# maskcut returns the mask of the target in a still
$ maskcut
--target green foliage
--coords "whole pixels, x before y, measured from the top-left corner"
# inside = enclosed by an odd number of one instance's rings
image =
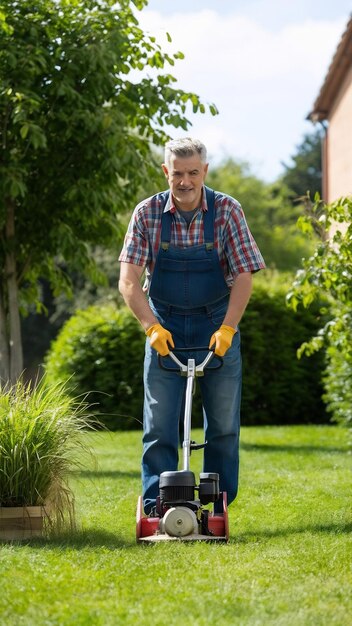
[[[292,157],[292,165],[284,164],[285,172],[281,180],[286,185],[289,190],[289,196],[293,204],[297,203],[297,200],[308,194],[313,198],[317,192],[321,197],[322,193],[322,145],[323,135],[321,130],[318,130],[314,133],[305,135],[301,144],[297,147],[297,151]]]
[[[302,259],[311,253],[312,243],[297,230],[296,222],[302,211],[299,205],[293,208],[289,196],[289,191],[283,183],[267,184],[255,177],[246,163],[239,163],[229,159],[214,170],[210,171],[207,178],[207,184],[217,190],[224,191],[238,200],[243,208],[251,231],[265,259],[267,267],[274,268],[283,271],[291,271],[298,268]]]
[[[93,306],[83,311],[79,311],[66,322],[52,346],[46,359],[46,372],[48,380],[53,382],[70,379],[72,394],[87,394],[93,410],[97,411],[102,422],[112,430],[134,428],[139,427],[142,413],[143,393],[142,373],[144,350],[144,334],[138,322],[126,308],[117,309],[113,304],[101,306]]]
[[[350,315],[348,322],[349,326],[343,325],[342,332],[340,337],[335,337],[335,345],[329,345],[326,350],[327,352],[327,364],[323,379],[326,392],[323,397],[327,404],[328,409],[332,414],[334,421],[338,422],[351,428],[352,426],[352,321]],[[346,343],[348,347],[346,351],[345,347]]]
[[[162,145],[167,137],[166,128],[170,126],[188,128],[187,109],[201,112],[206,109],[196,94],[188,93],[174,87],[175,78],[166,70],[184,56],[178,52],[171,56],[163,52],[155,40],[140,29],[135,13],[146,5],[146,1],[78,0],[3,0],[1,4],[0,91],[0,139],[2,150],[0,165],[0,265],[3,269],[9,250],[15,255],[16,284],[20,287],[20,299],[23,308],[38,300],[38,278],[48,280],[56,294],[71,291],[71,272],[83,273],[95,281],[100,278],[90,251],[92,245],[113,246],[122,237],[121,216],[130,206],[144,181],[154,177],[156,166],[150,144]],[[15,232],[9,236],[8,218],[10,210],[15,212]],[[154,78],[140,76],[142,71],[149,67],[158,69]],[[216,113],[214,106],[209,106],[210,112]]]
[[[78,466],[83,447],[81,434],[90,424],[87,414],[87,404],[69,396],[63,383],[50,385],[43,379],[36,387],[19,381],[13,386],[8,385],[0,388],[0,506],[29,506],[42,505],[46,507],[49,515],[58,522],[68,513],[72,523],[73,519],[73,494],[67,483],[70,470]]]
[[[119,265],[117,261],[117,251],[101,247],[96,247],[91,249],[91,256],[93,257],[99,271],[104,277],[104,281],[98,283],[89,279],[82,274],[73,273],[71,277],[73,289],[73,293],[71,297],[67,297],[66,293],[59,293],[52,303],[54,309],[53,320],[57,318],[64,321],[77,310],[85,309],[94,304],[101,304],[111,302],[121,302],[122,299],[117,289],[119,274]]]
[[[352,421],[352,255],[352,198],[342,198],[329,205],[323,204],[318,198],[314,204],[308,201],[306,218],[299,225],[307,231],[319,231],[321,240],[313,255],[303,263],[303,268],[297,272],[292,288],[287,295],[288,304],[295,310],[301,305],[309,307],[323,296],[330,301],[331,319],[324,325],[320,325],[319,331],[301,345],[298,354],[313,354],[324,346],[327,346],[327,368],[324,376],[325,394],[328,409],[332,414],[334,420],[350,425]]]
[[[122,301],[117,290],[118,275],[119,269],[116,260],[116,251],[100,247],[91,247],[90,253],[94,260],[100,273],[105,277],[104,281],[94,282],[80,273],[71,273],[72,288],[73,292],[69,297],[65,292],[60,293],[54,298],[47,281],[40,281],[40,291],[41,311],[36,310],[33,304],[22,320],[22,326],[24,357],[24,366],[26,370],[33,371],[42,363],[45,354],[48,350],[51,342],[56,336],[65,321],[78,309],[84,309],[94,304],[110,302],[118,302]]]
[[[242,410],[243,424],[258,424],[320,422],[324,420],[324,406],[321,400],[321,385],[322,355],[314,356],[314,368],[308,358],[297,362],[296,349],[319,327],[314,313],[304,311],[298,314],[288,310],[285,304],[285,287],[274,288],[271,279],[271,291],[267,285],[256,287],[241,325],[243,344],[244,377]],[[46,371],[49,380],[56,381],[71,378],[72,392],[88,394],[90,402],[94,404],[103,422],[111,429],[139,428],[142,419],[144,335],[139,324],[126,308],[116,309],[113,305],[91,307],[73,316],[65,325],[54,342],[46,359]],[[194,399],[193,422],[197,427],[202,425],[201,400],[198,389]]]
[[[243,381],[242,420],[244,424],[319,423],[326,421],[325,409],[321,398],[323,389],[321,380],[324,363],[323,354],[315,355],[313,363],[307,358],[297,361],[296,352],[299,346],[318,329],[320,321],[319,307],[314,307],[310,312],[304,311],[295,314],[286,307],[285,301],[286,289],[282,287],[274,288],[260,284],[254,291],[241,324],[243,364]]]

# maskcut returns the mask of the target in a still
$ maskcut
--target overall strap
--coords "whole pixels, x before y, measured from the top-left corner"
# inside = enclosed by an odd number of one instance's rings
[[[214,228],[215,206],[215,194],[213,190],[205,186],[205,190],[208,210],[203,214],[204,232],[204,239],[207,249],[212,249],[214,242]],[[167,248],[171,240],[171,234],[172,216],[171,211],[163,212],[169,198],[169,191],[163,192],[163,211],[161,221],[161,246]]]
[[[170,194],[169,190],[162,193],[162,208],[163,210],[161,220],[161,247],[164,243],[169,244],[171,240],[171,234],[172,216],[170,211],[164,212],[165,207],[168,201]]]
[[[204,240],[207,245],[207,249],[210,249],[210,245],[211,243],[213,248],[214,240],[214,230],[215,208],[215,194],[213,190],[205,186],[205,190],[208,210],[204,214],[203,218],[204,226]]]

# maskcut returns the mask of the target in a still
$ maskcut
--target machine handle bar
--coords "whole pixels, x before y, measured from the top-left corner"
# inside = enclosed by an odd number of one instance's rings
[[[207,352],[207,354],[202,362],[194,368],[194,376],[201,376],[204,374],[204,370],[207,366],[213,359],[215,355],[214,350],[212,349],[201,347],[203,348],[184,348],[177,350],[184,352],[193,352],[200,351]],[[181,375],[188,375],[189,371],[189,366],[190,358],[186,364],[181,361],[174,353],[175,352],[170,351],[168,355],[174,362],[179,368]],[[169,371],[176,371],[175,368],[166,366],[163,361],[163,358],[167,358],[158,354],[159,366],[163,369]],[[223,364],[223,359],[216,355],[216,359],[218,360],[218,364],[214,367],[210,369],[219,369]]]

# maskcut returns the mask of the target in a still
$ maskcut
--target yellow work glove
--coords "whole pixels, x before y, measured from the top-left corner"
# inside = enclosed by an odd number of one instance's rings
[[[215,349],[214,351],[217,356],[224,356],[227,351],[230,347],[232,342],[233,337],[237,331],[235,328],[225,325],[221,325],[219,329],[213,334],[210,340],[209,347],[210,349],[215,343]]]
[[[146,330],[146,334],[150,339],[150,343],[153,348],[162,356],[167,356],[170,351],[168,344],[172,347],[174,347],[173,339],[171,333],[160,324],[158,323],[153,325]]]

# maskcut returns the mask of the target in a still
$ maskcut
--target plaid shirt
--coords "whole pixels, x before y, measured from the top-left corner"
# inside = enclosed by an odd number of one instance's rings
[[[220,262],[224,272],[225,279],[229,287],[233,284],[234,278],[242,272],[254,272],[265,268],[265,262],[247,225],[241,205],[234,198],[215,191],[215,203],[214,246],[217,250]],[[119,261],[135,264],[146,268],[147,276],[147,287],[153,270],[160,245],[161,227],[161,217],[163,209],[163,197],[160,193],[140,202],[134,211],[129,224]],[[204,244],[203,219],[203,212],[207,211],[206,195],[203,190],[201,206],[195,214],[189,227],[174,205],[171,193],[163,211],[170,211],[173,216],[170,245],[177,246],[184,248]]]

